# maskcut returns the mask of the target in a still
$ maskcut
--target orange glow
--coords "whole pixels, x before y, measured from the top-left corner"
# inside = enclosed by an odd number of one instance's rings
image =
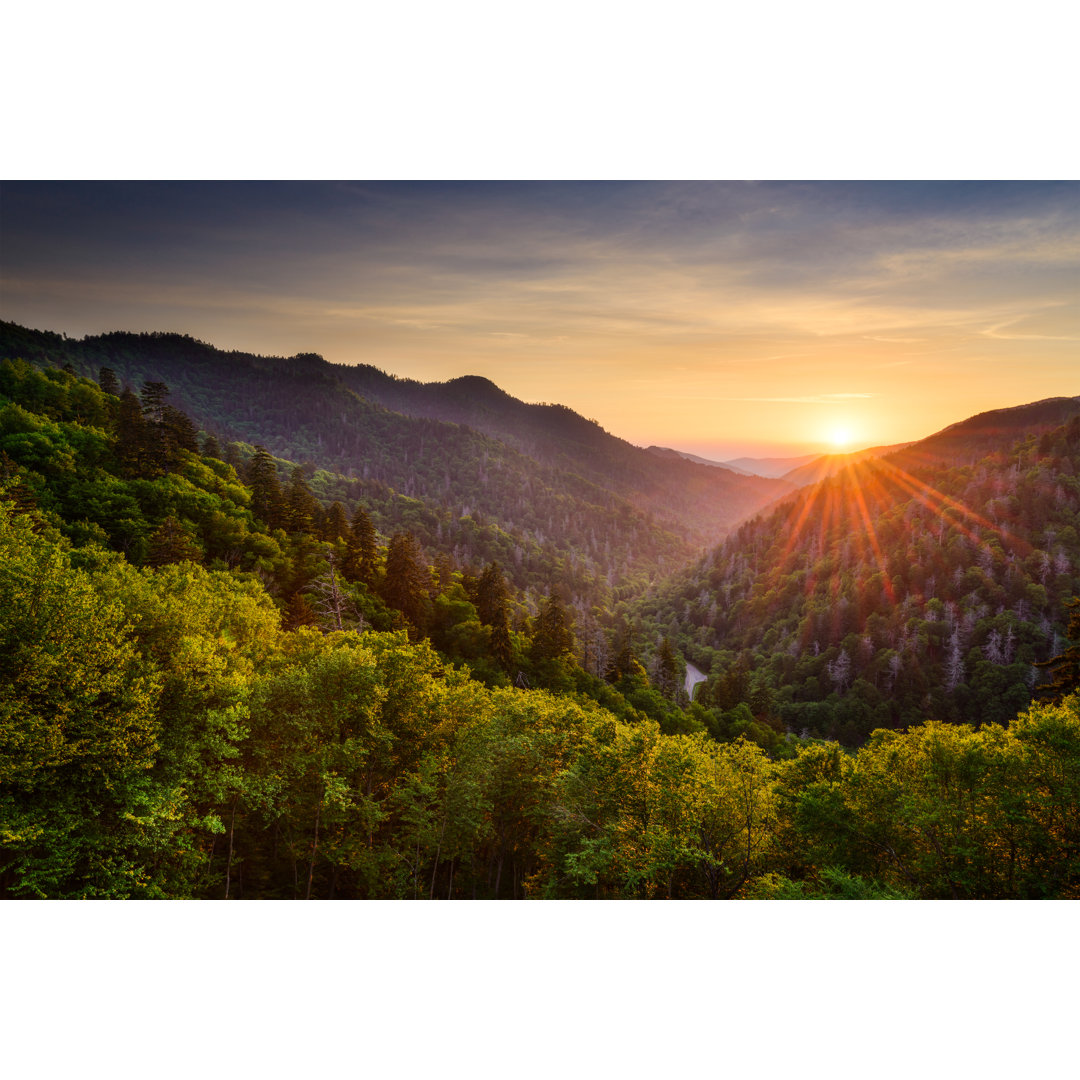
[[[839,425],[830,429],[827,440],[832,447],[837,450],[843,450],[849,447],[854,440],[851,429],[848,425]]]

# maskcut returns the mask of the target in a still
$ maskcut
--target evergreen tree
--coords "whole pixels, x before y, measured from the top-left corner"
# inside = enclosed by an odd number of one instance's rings
[[[435,586],[438,592],[444,592],[454,583],[454,564],[452,558],[445,552],[440,552],[436,554],[433,566],[436,581]]]
[[[608,668],[604,676],[608,681],[615,682],[633,672],[640,666],[636,658],[633,645],[634,634],[631,627],[626,622],[621,622],[614,635],[614,643]]]
[[[99,370],[98,385],[103,392],[114,396],[119,396],[121,391],[115,372],[110,368],[102,366]]]
[[[163,417],[162,430],[167,466],[170,470],[178,466],[180,460],[178,451],[185,451],[195,454],[199,453],[197,429],[185,412],[166,405]]]
[[[283,525],[283,499],[276,466],[272,456],[262,445],[256,447],[247,469],[247,482],[252,491],[251,509],[255,517],[272,529]]]
[[[369,588],[374,587],[378,551],[375,530],[370,518],[362,505],[358,503],[354,512],[349,533],[346,537],[346,554],[342,569],[343,576],[350,582],[366,584]]]
[[[1046,702],[1060,702],[1063,697],[1080,689],[1080,597],[1067,601],[1066,608],[1070,613],[1067,630],[1068,637],[1073,643],[1061,653],[1045,661],[1035,663],[1035,667],[1048,671],[1052,677],[1053,682],[1035,687],[1035,696],[1038,700]]]
[[[32,491],[22,480],[17,463],[4,451],[0,451],[0,499],[9,502],[16,514],[31,514],[37,507],[37,501]]]
[[[288,631],[294,631],[303,626],[318,626],[319,622],[318,615],[304,595],[295,591],[290,597],[285,611],[282,616],[282,629]]]
[[[322,525],[321,535],[324,540],[333,543],[349,535],[349,522],[344,509],[340,502],[334,501],[326,512]]]
[[[495,611],[491,624],[491,645],[492,653],[503,670],[509,673],[513,666],[513,646],[510,631],[508,602],[504,600],[499,608]]]
[[[553,660],[572,657],[575,646],[571,617],[554,589],[543,603],[536,618],[530,655],[534,661]]]
[[[293,467],[288,487],[285,494],[285,528],[291,533],[311,532],[313,527],[318,505],[307,484],[303,467],[299,465]]]
[[[155,567],[186,561],[199,563],[202,558],[202,553],[178,520],[170,514],[151,537],[148,564]]]
[[[164,382],[152,381],[144,381],[140,397],[144,416],[148,423],[159,426],[164,422],[167,399],[170,393],[168,386]]]
[[[115,450],[122,474],[132,478],[143,478],[149,475],[147,462],[149,452],[147,427],[139,401],[130,387],[126,387],[121,395],[117,421]]]
[[[146,381],[143,386],[140,396],[143,416],[144,458],[143,463],[144,475],[151,478],[166,474],[169,470],[171,459],[169,440],[166,424],[168,388],[164,382]]]
[[[237,475],[243,477],[245,473],[244,461],[238,444],[234,442],[229,442],[225,448],[221,460],[225,463],[231,465],[237,473]]]
[[[218,440],[214,435],[210,434],[204,438],[202,449],[202,456],[219,460],[223,460],[221,448]]]
[[[476,606],[478,615],[482,624],[492,626],[501,613],[505,616],[507,605],[508,591],[505,579],[497,562],[492,562],[486,566],[479,580],[476,593]]]
[[[386,575],[382,590],[383,598],[387,605],[401,612],[415,629],[422,630],[425,623],[425,611],[431,580],[430,571],[423,561],[417,541],[410,532],[394,534],[387,550]]]
[[[679,689],[679,666],[670,642],[669,638],[665,636],[660,647],[657,664],[657,687],[664,696],[670,700],[675,700]]]

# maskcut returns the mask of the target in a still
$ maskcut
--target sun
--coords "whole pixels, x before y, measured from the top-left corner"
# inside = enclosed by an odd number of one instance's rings
[[[849,447],[854,439],[850,428],[843,425],[835,425],[828,433],[827,440],[831,447],[836,451],[842,451]]]

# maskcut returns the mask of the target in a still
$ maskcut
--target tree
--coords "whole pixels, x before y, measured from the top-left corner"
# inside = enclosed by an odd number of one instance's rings
[[[508,595],[508,591],[505,579],[497,562],[492,562],[487,565],[481,575],[477,586],[476,605],[477,613],[482,624],[493,626],[500,613],[505,611]]]
[[[307,484],[302,466],[298,465],[293,468],[288,487],[285,493],[285,522],[288,533],[311,532],[318,506]]]
[[[166,426],[166,421],[168,406],[166,401],[170,390],[164,382],[148,381],[143,384],[140,396],[144,422],[144,437],[145,441],[144,468],[147,476],[152,477],[163,475],[169,471],[171,460],[169,437]]]
[[[99,370],[98,385],[103,392],[114,396],[119,396],[121,391],[115,372],[110,368],[102,366]]]
[[[334,501],[327,510],[322,528],[322,539],[334,543],[343,538],[347,538],[349,531],[349,522],[344,509],[340,502]]]
[[[131,627],[119,603],[99,592],[86,572],[72,568],[69,556],[59,544],[34,533],[27,517],[12,516],[9,507],[0,503],[0,894],[29,897],[114,897],[154,893],[139,865],[149,857],[141,838],[152,835],[157,818],[146,770],[153,764],[157,731],[155,708],[160,683],[141,660],[131,638]]]
[[[288,631],[294,631],[303,626],[312,626],[317,627],[319,623],[318,615],[304,596],[298,592],[294,592],[290,597],[285,611],[282,616],[282,629]]]
[[[150,475],[148,462],[149,446],[149,435],[141,404],[130,387],[126,387],[121,395],[117,421],[115,449],[121,473],[127,477],[140,478]]]
[[[555,660],[572,658],[576,642],[573,634],[571,618],[557,593],[553,590],[542,604],[535,621],[532,642],[530,648],[530,655],[534,661]]]
[[[350,531],[346,536],[346,552],[342,568],[343,576],[350,582],[365,584],[370,588],[375,586],[375,572],[378,552],[374,527],[362,504],[358,503],[353,514]]]
[[[257,445],[247,468],[247,482],[252,491],[251,507],[253,515],[271,529],[275,528],[282,524],[284,516],[283,499],[276,466],[273,458],[265,447]]]
[[[1036,662],[1035,667],[1046,671],[1052,676],[1052,682],[1035,687],[1035,696],[1039,701],[1058,702],[1065,696],[1080,689],[1080,597],[1071,600],[1065,605],[1070,614],[1067,629],[1068,638],[1073,642],[1062,652],[1046,661]]]
[[[669,639],[666,635],[662,641],[658,656],[657,669],[657,687],[664,696],[670,700],[675,700],[679,690],[679,666]]]
[[[317,597],[315,605],[328,629],[340,631],[345,629],[345,619],[356,615],[355,608],[346,596],[342,588],[343,582],[336,570],[336,559],[332,549],[327,551],[328,569],[313,582],[313,589]]]
[[[411,533],[395,533],[387,549],[386,575],[382,590],[383,599],[391,607],[401,612],[416,632],[422,631],[426,623],[425,613],[431,581],[430,571],[423,561],[417,541]]]
[[[179,465],[181,458],[179,451],[184,451],[194,454],[199,454],[197,429],[188,415],[182,411],[171,406],[165,406],[162,424],[162,434],[165,445],[167,467],[172,470]]]
[[[156,567],[184,561],[200,562],[203,554],[175,516],[169,515],[151,537],[148,558],[149,565]]]

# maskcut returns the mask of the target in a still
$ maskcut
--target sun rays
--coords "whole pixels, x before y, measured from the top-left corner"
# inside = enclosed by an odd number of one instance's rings
[[[892,606],[905,593],[925,602],[934,589],[894,580],[898,569],[887,553],[894,550],[896,528],[908,529],[907,552],[924,551],[927,535],[942,555],[954,535],[995,562],[1002,554],[1024,558],[1032,549],[1026,540],[974,510],[961,499],[914,474],[935,463],[932,458],[923,463],[912,453],[857,462],[796,496],[786,512],[783,545],[763,586],[767,593],[777,588],[782,579],[793,574],[806,574],[802,586],[806,596],[820,594],[824,583],[829,602],[836,602],[842,592],[843,575],[853,573],[865,580],[880,574],[882,599]],[[913,508],[939,522],[939,529],[919,524],[912,514]],[[829,566],[829,582],[822,583],[817,566]],[[889,531],[890,542],[883,542],[880,534],[883,527]],[[939,567],[928,567],[931,582]]]

